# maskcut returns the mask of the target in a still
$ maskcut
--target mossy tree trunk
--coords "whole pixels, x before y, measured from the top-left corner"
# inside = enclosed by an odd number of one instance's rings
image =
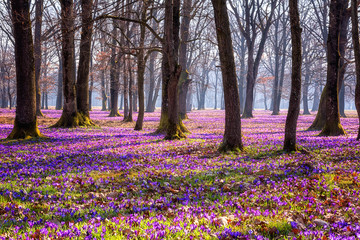
[[[62,48],[63,70],[63,81],[64,101],[62,114],[59,120],[51,127],[59,127],[72,128],[82,126],[88,126],[92,125],[84,115],[78,112],[77,107],[76,99],[75,72],[74,30],[74,5],[72,0],[61,0],[61,18]]]
[[[300,110],[301,92],[301,67],[302,63],[301,42],[301,34],[302,30],[300,26],[300,19],[298,9],[298,0],[289,0],[289,10],[291,31],[292,51],[292,64],[291,85],[291,89],[289,107],[286,122],[285,128],[284,151],[297,151],[296,140],[296,130],[297,122]]]
[[[339,96],[340,87],[343,83],[346,69],[346,64],[341,56],[345,55],[346,46],[347,42],[347,31],[350,15],[347,9],[348,1],[342,3],[344,4],[339,11],[342,11],[342,14],[337,16],[338,19],[335,21],[338,21],[336,30],[334,27],[329,26],[329,30],[327,35],[327,48],[329,47],[329,40],[330,28],[337,31],[337,37],[333,36],[331,41],[337,41],[333,44],[336,44],[336,50],[334,50],[339,57],[336,67],[337,86],[335,87],[337,91],[337,96]],[[320,101],[318,107],[318,111],[315,119],[311,125],[308,130],[323,130],[325,126],[327,119],[327,104],[328,96],[332,93],[328,93],[329,85],[327,81],[326,84],[321,94]],[[329,50],[327,49],[327,53],[328,69],[329,71]],[[339,101],[337,97],[337,110],[339,113]],[[331,19],[336,18],[334,15]],[[327,71],[327,78],[329,74]],[[331,12],[329,16],[332,16]]]
[[[360,48],[359,35],[359,31],[358,26],[359,28],[358,15],[358,1],[356,0],[351,0],[351,11],[352,33],[352,38],[354,49],[355,63],[356,77],[355,98],[355,104],[359,121],[359,127],[358,131],[357,140],[360,140]]]
[[[163,58],[162,67],[163,83],[162,104],[160,124],[156,132],[163,132],[166,134],[165,139],[169,140],[186,138],[184,132],[187,131],[180,118],[178,112],[178,86],[181,73],[181,67],[178,63],[179,49],[180,7],[180,0],[166,0],[165,5],[164,39],[163,44]]]
[[[240,105],[239,95],[237,83],[235,64],[232,41],[230,27],[229,19],[227,11],[226,0],[212,0],[212,4],[214,9],[215,21],[217,38],[220,58],[225,102],[225,131],[219,151],[223,152],[232,151],[239,151],[243,150],[241,135],[241,128]]]
[[[31,23],[29,9],[30,4],[28,0],[11,0],[11,9],[15,47],[16,80],[17,101],[14,127],[7,139],[25,139],[35,137],[40,137],[42,136],[37,126],[36,105],[35,67],[34,48],[32,36]]]
[[[36,94],[36,112],[37,116],[41,116],[42,117],[44,116],[42,112],[41,111],[41,103],[40,105],[41,99],[40,79],[41,71],[41,61],[42,57],[41,44],[42,24],[43,4],[43,0],[36,0],[35,3],[35,24],[34,39],[34,43],[35,65],[35,72]]]
[[[92,14],[93,2],[92,0],[81,0],[81,8],[82,6],[81,17],[82,27],[81,31],[80,52],[80,56],[78,70],[76,86],[77,108],[78,112],[82,115],[85,121],[89,123],[89,125],[96,125],[90,120],[89,109],[89,76],[90,70],[91,48],[91,43],[93,28]]]
[[[319,135],[324,136],[334,136],[343,135],[346,133],[340,123],[339,104],[339,100],[338,96],[339,90],[339,79],[341,62],[341,54],[339,50],[341,40],[340,36],[342,20],[347,13],[348,0],[331,0],[330,7],[330,17],[328,37],[327,44],[327,60],[328,64],[327,69],[327,89],[325,97],[326,105],[326,119],[324,127]]]

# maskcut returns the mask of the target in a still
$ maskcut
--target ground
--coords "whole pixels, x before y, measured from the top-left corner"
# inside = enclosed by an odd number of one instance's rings
[[[219,110],[193,111],[184,123],[191,133],[187,139],[179,141],[165,141],[163,136],[153,134],[159,122],[160,112],[146,113],[144,121],[144,131],[133,131],[134,123],[122,123],[120,117],[109,118],[107,112],[91,111],[91,117],[97,126],[92,128],[64,129],[45,128],[56,122],[62,112],[53,110],[43,110],[45,117],[39,119],[40,131],[49,138],[20,141],[1,140],[0,145],[0,239],[114,239],[341,239],[360,239],[360,174],[360,141],[355,141],[358,125],[355,112],[347,112],[348,117],[341,122],[349,135],[338,137],[319,137],[315,131],[305,131],[310,125],[315,116],[300,116],[298,128],[298,143],[305,151],[290,154],[281,152],[284,134],[285,115],[273,116],[267,111],[254,111],[255,118],[242,120],[243,140],[246,152],[235,155],[222,155],[217,152],[224,129],[224,112]],[[0,110],[0,138],[4,139],[11,132],[14,115],[14,111]]]

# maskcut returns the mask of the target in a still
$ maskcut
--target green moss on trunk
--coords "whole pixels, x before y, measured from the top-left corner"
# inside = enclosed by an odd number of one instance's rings
[[[6,138],[9,139],[27,139],[40,137],[44,137],[40,132],[37,125],[36,121],[32,123],[28,124],[22,124],[15,120],[14,127],[12,131],[8,137]]]
[[[87,116],[81,113],[78,113],[78,112],[73,116],[67,116],[63,114],[61,117],[58,121],[58,122],[51,126],[51,128],[67,128],[86,127],[90,127],[95,126],[94,122]]]
[[[111,110],[109,116],[107,117],[121,117],[122,116],[117,109],[116,111]]]
[[[234,145],[230,144],[225,140],[223,140],[223,141],[220,145],[218,149],[219,152],[222,153],[230,153],[228,152],[234,153],[238,153],[243,152],[244,149],[243,148],[242,144]]]
[[[165,137],[164,140],[178,140],[186,138],[186,136],[182,130],[182,128],[180,124],[176,124],[170,123],[169,122],[167,132]]]
[[[326,123],[324,127],[319,135],[320,136],[335,136],[346,135],[346,133],[341,124],[339,123]]]

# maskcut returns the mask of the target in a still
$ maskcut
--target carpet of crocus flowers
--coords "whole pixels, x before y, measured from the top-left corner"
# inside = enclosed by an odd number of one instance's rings
[[[245,152],[238,154],[219,155],[217,148],[222,139],[224,128],[224,111],[218,110],[195,111],[189,114],[189,119],[184,122],[190,131],[187,139],[178,141],[164,141],[162,135],[153,135],[159,120],[160,112],[146,113],[144,131],[133,131],[134,123],[123,123],[121,117],[108,118],[108,112],[92,111],[90,116],[98,126],[91,128],[63,129],[46,128],[60,117],[61,111],[44,110],[45,118],[39,118],[40,131],[48,138],[19,141],[10,141],[5,139],[12,129],[14,111],[2,109],[0,113],[0,169],[0,239],[310,239],[360,239],[360,142],[355,140],[358,124],[354,112],[348,111],[348,118],[342,118],[342,123],[347,132],[347,136],[333,137],[319,137],[317,131],[305,131],[314,118],[314,114],[307,116],[300,116],[298,126],[298,144],[306,150],[295,153],[281,152],[283,140],[286,115],[273,116],[267,111],[255,111],[255,119],[242,119],[242,129]]]

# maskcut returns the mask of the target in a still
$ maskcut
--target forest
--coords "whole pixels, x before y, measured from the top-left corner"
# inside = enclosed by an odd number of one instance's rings
[[[360,75],[359,2],[355,0],[109,0],[7,0],[0,2],[0,239],[307,239],[360,239]]]

